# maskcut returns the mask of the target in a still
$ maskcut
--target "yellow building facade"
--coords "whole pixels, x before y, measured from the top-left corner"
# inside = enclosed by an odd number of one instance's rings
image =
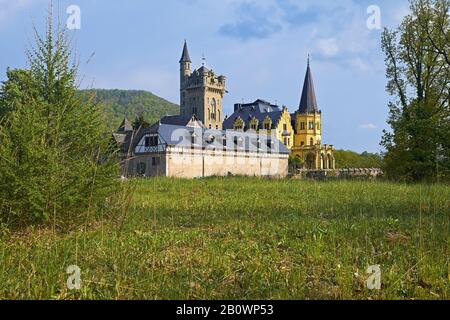
[[[334,149],[332,145],[322,144],[322,113],[318,107],[309,60],[299,107],[295,113],[291,114],[287,107],[280,107],[260,99],[252,103],[244,104],[235,104],[233,114],[225,119],[223,126],[224,130],[247,131],[254,131],[260,133],[275,134],[276,138],[282,142],[291,151],[294,156],[299,158],[303,168],[313,170],[320,170],[335,169]]]
[[[252,103],[244,104],[236,104],[234,107],[234,112],[231,116],[226,118],[223,124],[223,128],[226,130],[230,130],[246,132],[248,131],[255,132],[260,134],[275,135],[277,139],[283,143],[288,149],[292,149],[294,146],[294,129],[292,125],[291,116],[287,107],[281,107],[260,99]]]
[[[310,64],[308,58],[308,65],[300,103],[298,111],[292,115],[295,130],[294,139],[294,145],[292,148],[292,154],[300,159],[303,164],[304,168],[314,170],[335,169],[334,149],[332,145],[322,144],[322,113],[318,107]]]

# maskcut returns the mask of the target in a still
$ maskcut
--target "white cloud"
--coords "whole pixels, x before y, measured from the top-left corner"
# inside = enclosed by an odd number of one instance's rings
[[[360,127],[362,129],[372,130],[377,129],[377,126],[374,124],[371,123],[367,124],[361,124]]]
[[[362,59],[358,57],[355,58],[350,60],[349,59],[348,64],[351,66],[355,68],[365,72],[366,71],[370,70],[370,66]]]
[[[332,57],[336,56],[339,52],[340,51],[336,38],[330,38],[326,39],[319,39],[317,42],[317,48],[319,52],[323,55],[327,57]]]

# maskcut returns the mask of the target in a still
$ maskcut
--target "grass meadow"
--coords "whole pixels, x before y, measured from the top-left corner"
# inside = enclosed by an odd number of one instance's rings
[[[446,185],[411,185],[366,181],[340,181],[326,182],[291,180],[263,180],[255,178],[215,178],[199,180],[182,180],[163,178],[127,182],[136,184],[136,191],[128,211],[119,217],[91,220],[68,232],[55,232],[52,227],[37,227],[14,233],[3,232],[0,242],[0,299],[450,299],[449,259],[450,255],[450,187]],[[381,290],[368,290],[366,269],[371,265],[381,265]],[[68,290],[66,268],[74,264],[81,268],[81,290]]]

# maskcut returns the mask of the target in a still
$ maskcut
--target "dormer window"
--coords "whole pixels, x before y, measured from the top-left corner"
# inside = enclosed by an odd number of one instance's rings
[[[144,142],[145,148],[155,147],[158,146],[158,136],[146,136]]]

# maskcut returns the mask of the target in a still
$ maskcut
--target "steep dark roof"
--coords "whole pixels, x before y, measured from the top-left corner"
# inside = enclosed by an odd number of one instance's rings
[[[303,114],[308,113],[315,113],[319,112],[316,97],[313,79],[309,62],[308,60],[308,65],[304,83],[303,90],[299,107],[299,111]]]
[[[130,148],[131,146],[135,144],[136,139],[141,135],[144,130],[144,129],[139,128],[141,129],[131,131],[121,132],[117,132],[113,133],[113,138],[119,148],[121,154],[125,155],[133,152],[132,148]]]
[[[197,70],[199,74],[204,74],[210,72],[210,71],[207,67],[203,66],[201,67]]]
[[[239,104],[235,105],[235,112],[223,122],[223,128],[226,130],[230,130],[234,128],[234,123],[239,116],[244,122],[247,130],[250,126],[250,121],[253,117],[257,119],[259,123],[259,129],[263,129],[263,123],[267,116],[271,119],[272,123],[272,129],[276,128],[276,126],[282,115],[283,111],[279,106],[270,104],[269,102],[259,99],[254,102],[249,104]]]
[[[118,129],[117,132],[124,132],[133,131],[133,127],[129,120],[126,118],[125,117]]]
[[[202,127],[203,127],[203,125],[200,121],[195,115],[191,115],[187,116],[178,115],[176,116],[166,116],[162,118],[161,118],[160,122],[161,124],[170,125],[183,126],[187,126],[190,124],[196,123]]]
[[[184,44],[182,56],[180,60],[180,63],[184,62],[188,62],[190,63],[191,61],[188,50],[187,44],[186,40]]]

